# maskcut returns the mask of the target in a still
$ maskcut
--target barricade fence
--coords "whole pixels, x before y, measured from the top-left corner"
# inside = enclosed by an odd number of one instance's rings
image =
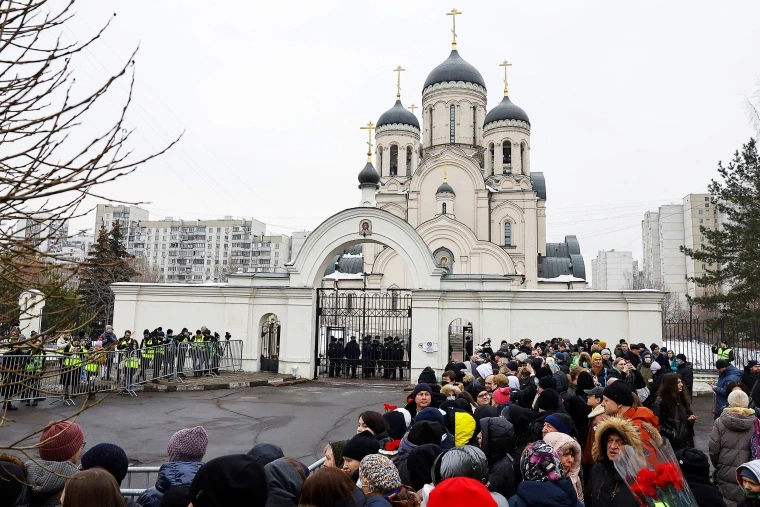
[[[734,355],[733,364],[741,369],[746,365],[749,360],[760,360],[760,325],[746,324],[739,324],[724,320],[711,321],[694,318],[690,319],[663,322],[663,345],[676,353],[683,353],[692,364],[693,370],[701,372],[715,372],[715,363],[717,359],[717,348],[721,342],[725,341],[732,350]]]
[[[217,376],[222,371],[242,371],[242,339],[206,342],[186,342],[142,348],[129,348],[110,350],[94,347],[69,345],[57,351],[38,350],[26,348],[14,351],[13,344],[5,344],[3,354],[0,358],[0,395],[4,401],[24,401],[35,404],[45,398],[54,398],[53,402],[61,401],[73,405],[73,397],[84,396],[94,397],[95,393],[114,391],[135,395],[133,386],[162,380],[182,382],[185,377]]]

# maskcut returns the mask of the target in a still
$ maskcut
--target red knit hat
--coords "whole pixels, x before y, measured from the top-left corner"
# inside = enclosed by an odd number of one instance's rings
[[[509,387],[502,387],[495,390],[492,395],[494,401],[499,405],[504,405],[510,402],[510,398],[511,392]]]
[[[462,477],[454,477],[445,480],[438,484],[431,492],[427,504],[428,507],[448,507],[461,502],[480,507],[497,507],[497,503],[485,485],[475,479]]]
[[[43,432],[40,438],[40,443],[38,448],[40,457],[42,460],[58,462],[68,461],[81,449],[84,442],[84,436],[81,427],[76,423],[68,421],[58,421],[49,423]]]

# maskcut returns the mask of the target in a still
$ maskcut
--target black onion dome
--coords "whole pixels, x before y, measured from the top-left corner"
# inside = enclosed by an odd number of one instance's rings
[[[420,127],[417,117],[403,106],[399,100],[397,100],[393,107],[381,115],[377,122],[376,126],[380,127],[384,125],[396,124],[400,124],[413,126],[419,129]]]
[[[371,162],[367,162],[365,166],[360,172],[358,176],[358,180],[361,185],[377,185],[380,181],[380,175],[374,167]]]
[[[452,187],[445,181],[437,188],[436,194],[447,193],[455,194],[455,193]]]
[[[511,102],[508,96],[505,96],[502,101],[487,114],[483,125],[502,120],[518,120],[530,123],[528,116],[523,109]]]
[[[428,76],[423,86],[423,90],[429,86],[435,84],[449,82],[453,81],[456,82],[462,81],[463,82],[476,84],[486,88],[485,82],[482,76],[477,69],[463,59],[459,54],[457,50],[453,50],[448,58],[434,69]]]

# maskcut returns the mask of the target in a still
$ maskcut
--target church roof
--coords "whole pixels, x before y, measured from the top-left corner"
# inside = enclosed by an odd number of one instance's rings
[[[501,120],[518,120],[530,123],[528,116],[523,109],[511,102],[508,96],[504,96],[503,100],[488,113],[485,118],[484,125]]]
[[[333,258],[325,270],[324,276],[330,275],[334,273],[353,274],[361,274],[363,271],[363,266],[362,245],[358,244],[347,248]]]
[[[544,174],[541,172],[531,172],[530,177],[531,184],[533,189],[536,193],[539,200],[546,200],[546,184]]]
[[[397,100],[392,108],[381,115],[377,122],[376,126],[380,127],[384,125],[396,124],[400,124],[413,126],[419,129],[420,127],[417,117],[403,106],[399,100]]]
[[[453,81],[458,82],[473,83],[486,88],[485,82],[482,76],[477,69],[463,59],[459,54],[457,50],[452,50],[448,58],[436,67],[433,70],[428,76],[423,86],[423,90],[429,86],[435,84],[449,82]]]
[[[579,243],[575,235],[565,236],[565,243],[546,243],[546,256],[538,256],[538,277],[549,279],[556,278],[565,275],[571,275],[576,278],[586,279],[585,263],[580,251]]]
[[[359,172],[358,178],[360,185],[377,185],[380,181],[380,176],[379,174],[370,161],[368,161],[364,168]]]
[[[447,193],[455,194],[455,193],[452,187],[445,181],[437,188],[436,194]]]

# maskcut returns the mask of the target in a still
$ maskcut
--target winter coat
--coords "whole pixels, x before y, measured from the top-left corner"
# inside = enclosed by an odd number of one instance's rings
[[[385,494],[383,496],[392,507],[419,507],[421,502],[415,491],[406,485],[402,485],[401,487]]]
[[[572,418],[576,428],[578,440],[582,447],[585,442],[586,434],[588,430],[588,423],[589,425],[588,414],[590,413],[591,409],[583,398],[578,395],[573,396],[568,393],[563,393],[561,396],[566,413]]]
[[[583,504],[577,498],[574,487],[569,479],[562,479],[556,482],[547,482],[525,481],[520,483],[517,487],[516,494],[509,499],[509,507],[583,507]]]
[[[171,488],[177,486],[189,486],[203,462],[167,462],[160,467],[156,481],[155,486],[147,490],[138,497],[137,502],[144,507],[158,507],[165,492]]]
[[[740,480],[740,472],[745,468],[752,472],[756,477],[760,474],[760,465],[756,459],[752,461],[747,463],[742,464],[737,471],[737,476],[736,478],[737,484]],[[760,507],[760,497],[753,498],[745,497],[744,502],[740,504],[743,507]]]
[[[744,370],[741,376],[741,382],[751,391],[760,375],[753,375],[749,367],[745,366]]]
[[[697,507],[727,507],[720,492],[717,487],[710,482],[709,478],[700,477],[694,475],[684,474],[684,477],[697,502]]]
[[[590,467],[594,464],[594,460],[592,457],[592,451],[595,440],[596,430],[597,426],[607,417],[605,413],[604,407],[600,404],[588,414],[589,422],[586,438],[583,447],[583,465]]]
[[[749,442],[754,430],[755,414],[751,409],[739,408],[726,408],[713,425],[708,448],[711,461],[716,470],[717,485],[724,498],[732,505],[741,503],[744,498],[742,488],[736,481],[736,468],[750,460],[750,447]]]
[[[578,499],[582,503],[584,502],[583,491],[583,485],[580,476],[582,457],[581,447],[577,441],[571,437],[563,433],[551,432],[544,437],[544,441],[553,447],[555,451],[561,458],[565,453],[568,448],[574,449],[576,458],[574,460],[570,470],[567,475],[571,481]]]
[[[267,479],[269,492],[267,500],[266,507],[295,507],[298,505],[303,481],[301,476],[291,463],[282,458],[280,458],[266,465],[264,469]]]
[[[653,380],[653,373],[650,367],[651,363],[649,364],[642,362],[637,368],[637,370],[644,380],[647,387],[651,387]]]
[[[686,362],[682,364],[677,365],[677,369],[676,373],[678,374],[691,397],[693,388],[693,371],[691,363]]]
[[[510,453],[514,452],[516,444],[513,425],[505,419],[500,417],[487,417],[480,421],[482,439],[481,448],[488,459],[489,473],[489,490],[499,493],[508,498],[515,493],[516,483],[513,459]]]
[[[267,443],[261,443],[255,445],[247,454],[255,459],[253,461],[263,467],[277,459],[284,457],[284,452],[279,446]]]
[[[694,447],[694,433],[693,424],[687,420],[693,413],[689,406],[685,406],[680,402],[674,405],[658,396],[652,407],[652,411],[658,417],[661,435],[668,439],[674,451],[688,447]]]
[[[347,359],[358,360],[360,356],[360,346],[354,339],[345,345],[345,355]]]
[[[561,371],[557,371],[552,375],[554,379],[557,386],[557,393],[563,393],[567,391],[569,387],[569,380],[568,375]]]
[[[657,416],[649,409],[644,407],[634,408],[632,407],[623,414],[624,418],[632,422],[639,431],[639,435],[642,440],[644,451],[654,458],[656,446],[662,438],[659,434],[659,422]]]
[[[70,462],[60,462],[48,461],[39,459],[35,461],[27,461],[25,465],[27,469],[27,473],[26,478],[28,486],[28,507],[56,507],[60,506],[60,497],[63,490],[69,477],[73,476],[78,471],[77,466]]]
[[[728,396],[727,387],[730,382],[740,382],[741,378],[741,373],[739,369],[730,364],[724,371],[720,373],[717,384],[713,389],[715,396],[715,420],[719,417],[724,408],[728,405],[727,396]]]

